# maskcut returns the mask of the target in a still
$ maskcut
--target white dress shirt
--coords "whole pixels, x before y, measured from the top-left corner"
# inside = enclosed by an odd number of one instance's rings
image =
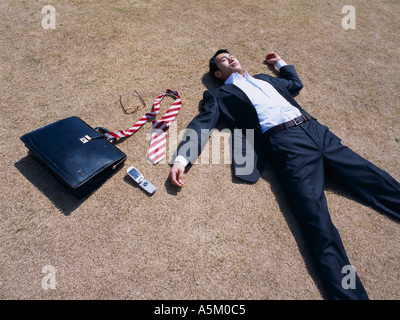
[[[232,74],[225,82],[225,84],[233,84],[241,89],[247,96],[255,108],[259,119],[262,133],[275,126],[301,116],[299,109],[291,105],[272,85],[265,81],[257,79],[249,75],[246,70],[243,76],[237,73]]]
[[[272,85],[265,81],[257,79],[249,75],[246,70],[243,76],[238,73],[232,74],[225,82],[225,84],[233,84],[242,90],[247,96],[256,110],[260,124],[262,133],[275,126],[293,119],[301,115],[300,111],[289,103]],[[187,166],[188,160],[182,156],[177,156],[175,160]],[[287,64],[282,59],[276,65],[278,69]]]

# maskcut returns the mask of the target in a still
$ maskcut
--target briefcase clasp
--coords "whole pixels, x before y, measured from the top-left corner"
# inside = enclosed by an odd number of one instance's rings
[[[85,135],[84,137],[80,138],[80,141],[84,144],[88,142],[92,139],[89,135]]]

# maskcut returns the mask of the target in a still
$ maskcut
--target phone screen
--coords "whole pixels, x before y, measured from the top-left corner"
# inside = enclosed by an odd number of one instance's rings
[[[137,170],[133,168],[134,169],[131,169],[128,173],[133,179],[137,180],[141,175]]]

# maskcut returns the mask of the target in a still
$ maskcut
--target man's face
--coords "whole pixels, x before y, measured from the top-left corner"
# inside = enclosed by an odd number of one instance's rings
[[[239,62],[232,54],[228,53],[222,53],[215,57],[216,66],[217,65],[219,69],[219,70],[214,73],[216,77],[224,81],[228,79],[230,75],[236,72],[240,73],[243,71]]]

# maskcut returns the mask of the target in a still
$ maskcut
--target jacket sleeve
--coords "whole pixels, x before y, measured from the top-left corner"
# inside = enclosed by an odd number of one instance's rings
[[[290,94],[293,95],[297,94],[303,87],[303,85],[293,65],[285,65],[280,68],[280,77],[278,78],[273,78],[276,80],[273,80],[278,82],[289,91]]]
[[[218,102],[212,91],[204,91],[203,100],[201,112],[189,123],[183,136],[182,141],[178,147],[176,154],[185,157],[192,164],[195,162],[206,144],[213,130],[217,125],[220,116],[220,112]]]

